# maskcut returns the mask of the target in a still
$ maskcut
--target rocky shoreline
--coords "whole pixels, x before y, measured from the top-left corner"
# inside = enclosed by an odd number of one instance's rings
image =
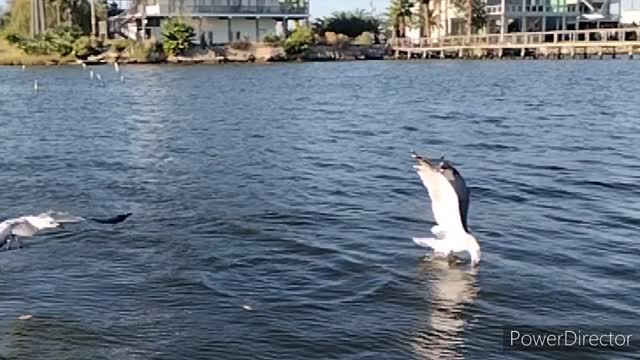
[[[0,65],[62,65],[81,64],[94,65],[107,64],[116,62],[124,64],[212,64],[235,63],[262,63],[295,62],[345,61],[362,60],[383,60],[385,56],[385,47],[381,45],[351,45],[339,48],[329,45],[315,45],[304,54],[293,56],[288,56],[282,47],[272,46],[265,44],[251,44],[243,48],[235,48],[231,45],[204,48],[194,47],[188,50],[183,56],[167,56],[161,51],[152,51],[144,56],[137,56],[126,49],[120,51],[108,50],[98,55],[90,56],[85,59],[70,57],[62,58],[42,57],[27,55],[28,61],[22,62],[13,57],[10,62],[4,62],[0,53]]]

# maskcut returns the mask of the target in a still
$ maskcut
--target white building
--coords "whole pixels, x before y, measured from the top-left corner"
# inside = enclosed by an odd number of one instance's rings
[[[581,29],[599,27],[612,27],[621,22],[631,23],[635,20],[640,25],[640,0],[616,0],[612,5],[611,0],[486,0],[486,6],[487,22],[484,28],[473,33],[505,33],[526,31],[530,32],[541,31]],[[454,6],[452,0],[434,0],[429,3],[432,14],[431,38],[436,39],[443,36],[466,35],[466,13]],[[415,40],[425,35],[424,29],[415,26],[407,29],[406,35]],[[623,4],[620,12],[615,11],[619,1]],[[421,8],[415,7],[414,14],[419,14]]]
[[[640,25],[640,0],[620,0],[620,1],[612,5],[612,13],[619,13],[620,17],[620,23],[625,25],[629,25],[633,24]]]
[[[183,21],[193,26],[196,33],[195,42],[203,41],[207,44],[222,44],[240,40],[261,41],[265,35],[287,31],[289,21],[307,21],[309,17],[309,5],[308,0],[135,0],[127,6],[128,10],[118,16],[110,18],[110,26],[111,32],[118,32],[122,35],[134,39],[154,37],[161,40],[160,29],[162,20],[169,18],[179,18]]]

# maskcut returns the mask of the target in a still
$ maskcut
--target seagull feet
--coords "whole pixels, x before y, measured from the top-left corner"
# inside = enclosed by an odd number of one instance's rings
[[[14,236],[12,240],[12,243],[15,249],[19,249],[23,248],[23,245],[19,238]]]
[[[0,246],[0,251],[8,251],[16,249],[19,249],[23,247],[22,243],[19,239],[19,238],[13,235],[9,237],[8,237],[2,246]]]

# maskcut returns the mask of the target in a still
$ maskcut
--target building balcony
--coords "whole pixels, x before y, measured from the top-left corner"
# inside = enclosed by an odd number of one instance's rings
[[[544,14],[548,16],[559,15],[572,15],[577,16],[579,12],[576,5],[564,5],[559,6],[549,5],[527,5],[527,6],[507,4],[505,8],[505,14],[510,15],[523,15],[532,16]],[[490,5],[486,7],[487,15],[501,15],[503,10],[501,5]]]
[[[170,0],[168,10],[169,14],[181,14],[185,15],[194,14],[205,14],[225,16],[281,16],[285,15],[298,16],[308,16],[309,12],[308,6],[295,6],[277,5],[273,6],[257,5],[216,5],[196,4],[185,1],[180,6],[180,1]],[[163,4],[161,3],[161,9]]]
[[[120,9],[127,10],[128,13],[135,13],[139,15],[144,13],[148,16],[192,16],[247,17],[270,17],[268,16],[279,17],[304,18],[309,17],[309,6],[273,5],[219,5],[215,4],[215,0],[204,1],[200,0],[114,0],[109,3],[115,2]]]

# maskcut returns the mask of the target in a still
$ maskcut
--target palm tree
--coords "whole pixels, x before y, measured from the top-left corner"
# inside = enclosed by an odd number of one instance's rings
[[[394,35],[400,37],[405,37],[405,33],[407,24],[411,19],[413,15],[413,7],[414,5],[412,0],[392,0],[389,9],[389,20],[392,22],[394,30]]]
[[[439,11],[439,7],[436,2],[436,9],[429,9],[429,18],[427,19],[423,11],[418,15],[414,18],[413,25],[416,27],[420,27],[421,31],[421,36],[424,37],[429,38],[433,35],[435,30],[442,28],[440,16],[441,11]]]
[[[429,38],[431,37],[431,30],[430,32],[431,24],[431,17],[430,4],[431,0],[417,0],[421,8],[422,26],[423,29],[422,34],[424,37]]]

